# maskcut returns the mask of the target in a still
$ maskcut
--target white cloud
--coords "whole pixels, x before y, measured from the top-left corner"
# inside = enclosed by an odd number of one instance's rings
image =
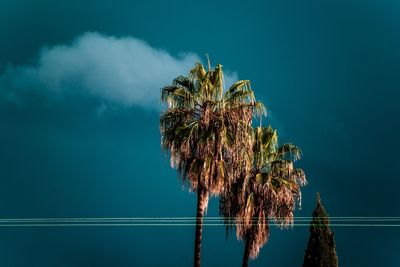
[[[201,58],[193,53],[181,53],[176,57],[164,50],[152,47],[147,43],[133,37],[125,37],[119,38],[107,36],[97,33],[86,33],[76,39],[72,44],[55,46],[44,49],[40,52],[36,62],[32,65],[17,66],[8,68],[0,77],[0,89],[3,95],[10,100],[18,101],[21,96],[21,92],[29,92],[29,90],[40,90],[45,93],[65,94],[72,95],[83,93],[125,106],[138,106],[151,109],[160,109],[160,88],[168,84],[178,75],[187,74],[188,70]],[[228,86],[238,78],[235,72],[227,72],[225,79]]]

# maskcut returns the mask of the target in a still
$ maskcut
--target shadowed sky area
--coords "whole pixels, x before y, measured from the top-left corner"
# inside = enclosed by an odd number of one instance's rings
[[[281,140],[294,143],[302,148],[303,158],[299,165],[305,170],[309,183],[303,190],[303,209],[295,213],[299,216],[312,216],[316,192],[320,192],[325,207],[331,216],[400,216],[398,193],[400,182],[398,169],[400,97],[400,3],[394,0],[278,1],[135,1],[41,1],[3,0],[0,4],[0,218],[59,217],[86,217],[195,216],[195,195],[182,187],[160,146],[159,117],[162,106],[157,102],[160,88],[177,75],[185,74],[196,60],[204,60],[204,54],[209,54],[213,65],[222,63],[229,83],[236,79],[250,79],[257,98],[266,104],[269,114],[267,121],[279,131]],[[194,227],[59,228],[0,228],[0,265],[5,267],[36,266],[191,266],[193,255]],[[340,266],[400,266],[399,250],[400,228],[333,227]],[[308,237],[308,227],[295,227],[289,230],[273,229],[269,240],[251,266],[301,266]],[[226,239],[224,227],[210,227],[203,230],[202,266],[240,266],[244,246],[233,235]],[[218,199],[211,199],[207,216],[218,216]]]

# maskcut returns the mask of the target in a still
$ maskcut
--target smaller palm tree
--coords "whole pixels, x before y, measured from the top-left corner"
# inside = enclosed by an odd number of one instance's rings
[[[269,127],[259,127],[254,130],[253,153],[253,168],[249,176],[244,174],[241,178],[236,180],[229,191],[225,191],[220,200],[220,213],[224,216],[224,220],[228,230],[235,224],[237,239],[244,240],[245,244],[242,266],[248,266],[249,257],[253,259],[257,257],[261,248],[268,240],[270,231],[268,226],[272,219],[279,227],[284,228],[293,225],[294,216],[294,212],[296,204],[301,202],[301,194],[300,187],[306,184],[305,173],[300,169],[293,168],[293,162],[299,160],[301,156],[301,152],[299,148],[292,144],[285,144],[278,147],[278,138],[277,131]]]

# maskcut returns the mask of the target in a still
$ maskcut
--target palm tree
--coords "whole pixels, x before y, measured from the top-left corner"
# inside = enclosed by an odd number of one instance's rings
[[[160,124],[163,148],[170,153],[171,167],[176,168],[181,179],[192,191],[197,191],[197,205],[194,266],[200,266],[200,259],[203,217],[208,203],[209,194],[216,195],[231,185],[239,173],[246,173],[251,169],[252,147],[252,130],[251,126],[253,115],[265,115],[265,109],[262,103],[256,101],[248,79],[235,82],[229,89],[224,92],[224,85],[222,65],[217,65],[216,69],[211,69],[209,64],[207,72],[201,63],[196,63],[187,76],[180,76],[173,80],[172,85],[167,86],[162,89],[162,102],[167,103],[168,109],[161,115]]]
[[[267,241],[269,237],[269,226],[270,220],[274,220],[279,227],[284,228],[293,225],[293,221],[294,217],[293,213],[297,202],[300,203],[301,199],[301,194],[300,187],[306,184],[305,173],[300,169],[295,169],[292,162],[300,159],[301,153],[300,149],[292,144],[285,144],[278,147],[278,139],[277,132],[270,127],[263,128],[259,127],[254,130],[253,159],[253,165],[252,170],[248,176],[243,173],[241,179],[237,179],[232,186],[230,191],[225,191],[220,200],[220,213],[224,216],[224,220],[227,226],[227,231],[234,223],[236,226],[236,234],[239,240],[245,240],[245,245],[242,266],[248,266],[249,257],[253,259],[257,257],[261,248]]]

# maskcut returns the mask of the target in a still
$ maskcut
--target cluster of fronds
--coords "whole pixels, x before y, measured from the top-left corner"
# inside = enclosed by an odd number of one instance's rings
[[[200,189],[212,194],[218,194],[229,187],[241,173],[248,173],[252,167],[252,149],[253,139],[251,124],[254,115],[263,115],[265,111],[264,106],[255,100],[254,94],[250,87],[250,82],[246,80],[238,81],[225,91],[223,77],[222,66],[218,65],[215,69],[205,70],[201,63],[197,63],[191,70],[188,76],[180,76],[173,81],[172,85],[164,87],[162,91],[162,101],[168,105],[168,109],[162,114],[160,121],[162,140],[162,147],[170,153],[171,159],[171,166],[177,168],[180,178],[193,190]]]
[[[220,199],[220,213],[224,216],[228,229],[234,224],[236,227],[236,234],[238,238],[248,243],[249,252],[249,256],[253,258],[257,257],[260,249],[267,241],[269,236],[269,223],[272,219],[279,226],[283,228],[293,225],[293,214],[297,203],[301,203],[301,194],[300,187],[306,184],[305,173],[300,169],[293,168],[293,162],[300,159],[301,155],[300,149],[292,144],[285,144],[278,147],[278,139],[277,132],[270,127],[258,128],[254,129],[253,150],[253,162],[252,169],[249,173],[243,172],[240,179],[236,179],[230,191],[224,192]]]

